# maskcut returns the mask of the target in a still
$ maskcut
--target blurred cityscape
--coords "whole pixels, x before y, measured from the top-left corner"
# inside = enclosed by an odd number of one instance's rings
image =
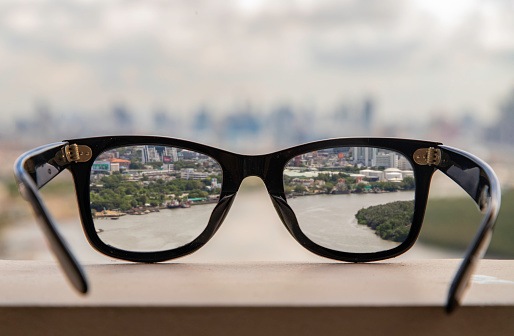
[[[78,113],[71,111],[55,111],[50,104],[38,103],[28,117],[16,117],[11,125],[5,123],[1,126],[0,141],[13,141],[30,146],[80,137],[129,134],[156,135],[187,139],[225,148],[229,150],[252,153],[258,151],[265,152],[320,139],[336,137],[379,136],[424,139],[442,142],[476,152],[478,147],[489,155],[493,147],[505,152],[507,156],[514,150],[514,89],[497,104],[497,116],[485,125],[474,113],[465,113],[458,117],[450,117],[453,113],[433,113],[426,122],[416,122],[415,118],[394,119],[387,121],[376,120],[380,110],[380,102],[371,97],[365,97],[360,100],[345,102],[326,111],[322,111],[303,106],[283,104],[269,110],[258,109],[249,103],[236,106],[228,111],[220,111],[204,105],[190,111],[170,111],[164,108],[159,108],[145,114],[133,109],[123,104],[114,105],[102,112]]]
[[[207,105],[191,111],[175,112],[160,108],[143,116],[126,105],[121,104],[115,105],[101,113],[95,112],[78,114],[71,111],[54,111],[49,104],[41,103],[37,104],[29,117],[16,117],[11,126],[3,123],[0,140],[12,139],[21,140],[35,144],[71,138],[117,134],[149,134],[188,139],[220,146],[227,146],[234,150],[270,150],[330,137],[379,136],[426,139],[449,142],[455,145],[492,144],[509,147],[514,146],[514,90],[498,104],[498,117],[490,123],[484,124],[471,113],[464,114],[458,118],[449,118],[437,113],[430,117],[428,122],[417,123],[408,119],[379,122],[375,119],[380,108],[379,102],[369,97],[353,102],[344,102],[328,111],[319,111],[306,107],[283,104],[267,111],[254,108],[251,103],[235,107],[229,111],[212,110]]]

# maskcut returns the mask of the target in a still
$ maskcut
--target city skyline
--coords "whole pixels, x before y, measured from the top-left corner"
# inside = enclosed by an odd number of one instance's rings
[[[67,138],[87,137],[114,134],[149,134],[188,139],[237,151],[267,151],[325,138],[367,136],[396,137],[436,140],[470,149],[478,145],[497,144],[513,146],[512,136],[514,128],[514,89],[510,96],[506,96],[498,106],[499,116],[490,124],[483,123],[471,114],[467,114],[459,118],[453,118],[446,116],[432,115],[428,122],[418,122],[394,118],[387,123],[379,121],[377,117],[381,108],[380,102],[372,97],[363,97],[359,100],[344,102],[321,114],[304,107],[285,104],[270,110],[259,110],[248,104],[231,109],[223,115],[219,115],[208,106],[202,105],[188,113],[179,114],[163,109],[157,109],[143,118],[137,118],[135,111],[124,105],[114,105],[99,119],[92,116],[71,115],[59,116],[47,105],[37,105],[30,118],[18,117],[14,125],[3,125],[4,129],[0,138],[7,140],[14,136],[23,138],[24,143],[37,143],[43,141],[57,141]]]

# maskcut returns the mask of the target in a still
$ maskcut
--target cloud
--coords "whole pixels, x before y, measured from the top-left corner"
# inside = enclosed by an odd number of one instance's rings
[[[415,109],[427,111],[436,107],[456,109],[460,106],[474,106],[481,111],[513,83],[514,49],[514,22],[498,3],[484,5],[475,1],[462,12],[457,9],[442,19],[438,7],[410,1],[274,1],[248,2],[242,7],[239,2],[187,1],[123,1],[103,2],[48,0],[46,1],[0,2],[0,87],[10,94],[0,96],[0,109],[9,113],[31,109],[35,99],[46,99],[58,108],[68,108],[73,105],[85,109],[97,109],[100,105],[109,106],[114,101],[123,101],[137,109],[159,104],[185,110],[205,103],[226,108],[236,101],[248,99],[266,105],[289,101],[303,103],[308,102],[327,107],[349,97],[361,97],[370,93],[378,97],[380,110],[388,114],[404,114]],[[490,85],[484,85],[484,80],[494,80]]]

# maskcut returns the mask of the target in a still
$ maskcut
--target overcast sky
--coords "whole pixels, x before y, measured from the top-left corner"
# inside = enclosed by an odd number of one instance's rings
[[[376,98],[379,120],[424,118],[431,113],[455,117],[469,110],[485,121],[496,115],[499,101],[514,89],[514,1],[431,0],[423,1],[360,1],[214,1],[210,0],[160,1],[85,1],[62,0],[28,1],[0,1],[0,121],[8,121],[18,115],[29,115],[38,101],[47,101],[54,112],[103,113],[114,103],[122,102],[141,115],[159,106],[174,111],[187,111],[205,104],[220,112],[247,101],[264,110],[283,103],[313,107],[318,111],[328,111],[343,101],[358,101],[370,95]]]

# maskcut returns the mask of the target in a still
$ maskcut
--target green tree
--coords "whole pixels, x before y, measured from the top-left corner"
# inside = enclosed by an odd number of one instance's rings
[[[328,193],[329,193],[333,190],[334,186],[332,183],[328,182],[324,184],[323,187],[326,191]]]
[[[355,192],[360,193],[362,193],[367,185],[363,183],[360,183],[355,186]]]
[[[391,240],[397,242],[403,242],[408,235],[413,218],[414,210],[414,201],[397,201],[381,205],[373,206],[359,210],[356,215],[357,222],[362,225],[366,225],[375,231],[377,235],[386,240]]]
[[[391,182],[385,182],[382,184],[382,188],[383,190],[391,192],[396,191],[399,189],[399,185],[397,183]]]
[[[410,190],[415,189],[415,180],[413,177],[409,176],[408,176],[404,178],[401,184],[401,188],[405,190]]]
[[[292,187],[288,185],[287,184],[284,188],[284,190],[286,195],[292,194],[293,190],[293,187]]]
[[[138,203],[140,206],[144,206],[147,203],[148,199],[147,195],[145,194],[141,195],[137,198]]]
[[[152,166],[152,168],[157,169],[161,168],[163,164],[163,162],[149,162],[146,164]]]
[[[302,184],[297,184],[294,189],[295,192],[298,193],[303,193],[307,191],[307,188]]]
[[[136,158],[132,158],[130,161],[129,169],[138,170],[144,169],[144,165],[140,162],[140,160]]]

